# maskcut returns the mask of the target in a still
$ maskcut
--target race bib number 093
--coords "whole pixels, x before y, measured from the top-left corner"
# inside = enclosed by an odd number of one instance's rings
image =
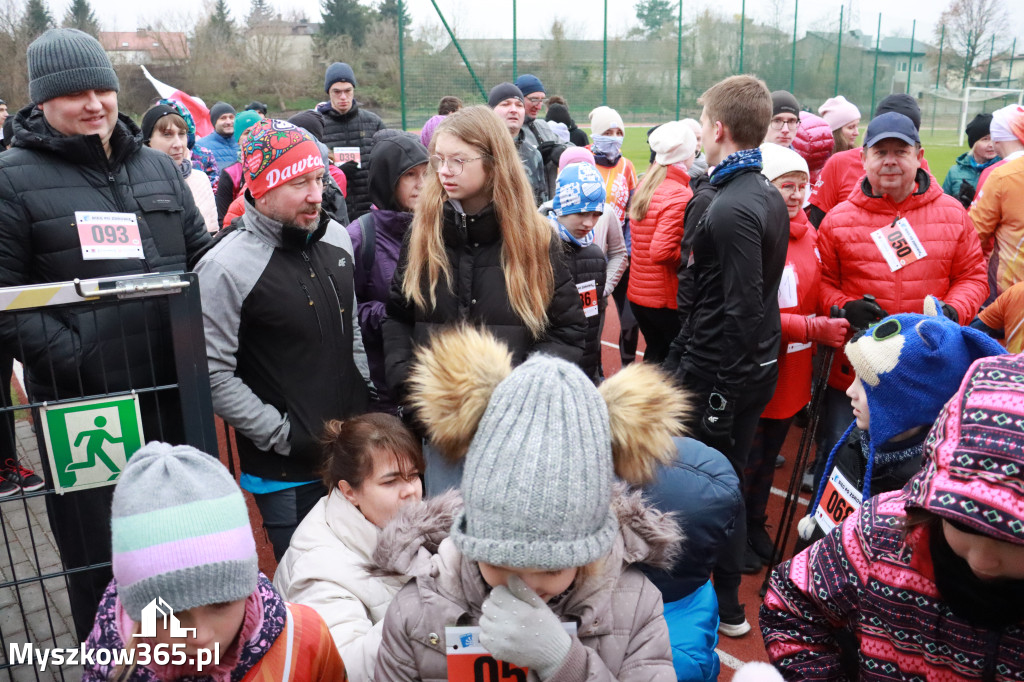
[[[76,212],[75,217],[82,253],[83,260],[138,259],[144,259],[140,233],[136,215],[131,213],[101,212]]]

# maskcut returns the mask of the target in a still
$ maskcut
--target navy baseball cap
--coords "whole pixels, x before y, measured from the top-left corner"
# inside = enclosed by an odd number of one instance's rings
[[[909,144],[920,144],[920,138],[916,127],[910,118],[900,113],[894,112],[887,112],[877,116],[870,121],[865,136],[864,148],[869,148],[883,140],[892,138],[899,139]]]

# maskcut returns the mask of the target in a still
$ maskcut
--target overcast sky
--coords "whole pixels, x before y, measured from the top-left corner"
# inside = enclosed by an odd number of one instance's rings
[[[890,0],[846,0],[844,26],[850,26],[850,14],[854,16],[854,27],[874,36],[879,15],[882,11],[882,35],[911,35],[912,21],[917,20],[916,36],[932,43],[934,27],[941,12],[951,0],[934,0],[930,2],[894,2]],[[603,5],[600,0],[517,0],[518,34],[519,38],[543,38],[554,19],[561,19],[568,29],[569,37],[598,39],[602,36]],[[149,9],[154,6],[133,0],[91,0],[104,29],[125,31],[161,21],[179,26],[190,26],[212,4],[211,0],[178,0],[175,4],[159,3],[162,9]],[[437,4],[459,36],[470,38],[512,38],[512,0],[437,0]],[[804,0],[800,5],[798,30],[836,28],[841,0]],[[794,0],[746,0],[747,14],[762,23],[775,15],[777,6],[785,27],[792,28]],[[608,0],[609,34],[616,35],[635,22],[634,0]],[[683,0],[684,15],[693,16],[711,6],[720,14],[740,14],[742,0]],[[1007,44],[1016,34],[1019,52],[1024,51],[1024,1],[1004,0],[1009,14]],[[441,26],[430,0],[407,0],[414,28]],[[277,10],[285,14],[296,10],[314,20],[319,18],[320,0],[269,0]],[[235,19],[243,18],[248,11],[249,0],[227,0]],[[48,0],[55,16],[61,16],[70,0]]]

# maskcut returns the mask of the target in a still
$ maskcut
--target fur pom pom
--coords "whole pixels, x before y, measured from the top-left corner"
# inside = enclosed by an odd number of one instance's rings
[[[409,400],[421,422],[425,425],[429,439],[447,460],[456,461],[465,455],[494,390],[510,374],[512,354],[505,345],[489,332],[468,326],[460,326],[442,331],[433,336],[429,344],[419,348],[409,378]]]
[[[643,363],[633,363],[602,383],[599,390],[608,408],[611,432],[611,442],[616,474],[622,479],[632,484],[640,485],[653,479],[657,463],[668,464],[676,457],[676,449],[671,437],[683,435],[683,425],[691,410],[687,397],[654,365]]]
[[[774,667],[767,663],[757,661],[748,663],[740,668],[733,677],[733,682],[781,682],[784,678]]]

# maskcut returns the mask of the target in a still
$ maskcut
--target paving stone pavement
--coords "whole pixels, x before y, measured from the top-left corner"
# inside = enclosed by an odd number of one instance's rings
[[[42,671],[30,665],[10,665],[11,645],[33,644],[36,648],[63,647],[77,647],[65,580],[62,576],[36,580],[40,577],[58,573],[63,569],[46,514],[44,496],[34,493],[0,499],[0,539],[5,547],[0,552],[0,659],[0,682],[79,680],[83,674],[80,665]],[[23,464],[37,472],[42,470],[35,435],[28,420],[22,419],[15,424],[19,458]]]

